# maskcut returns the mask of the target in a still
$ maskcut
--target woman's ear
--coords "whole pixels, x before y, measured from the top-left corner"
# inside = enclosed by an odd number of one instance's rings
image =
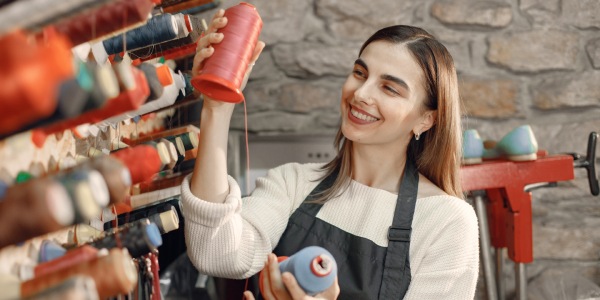
[[[412,130],[416,133],[422,133],[428,130],[435,125],[437,118],[437,110],[427,110],[421,117],[421,122]]]

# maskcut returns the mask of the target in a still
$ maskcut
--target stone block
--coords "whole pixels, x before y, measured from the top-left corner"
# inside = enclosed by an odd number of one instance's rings
[[[314,110],[322,110],[327,109],[334,110],[338,108],[339,106],[341,94],[341,88],[343,84],[340,79],[333,82],[327,82],[323,83],[315,82],[298,82],[285,84],[280,87],[281,91],[277,107],[279,110],[297,113],[309,113]]]
[[[401,24],[412,24],[415,11],[420,3],[417,1],[400,1],[378,0],[350,0],[346,1],[330,0],[315,0],[316,14],[325,21],[335,37],[356,41],[364,41],[377,30],[386,26]]]
[[[506,118],[514,116],[518,112],[517,105],[518,88],[517,83],[509,79],[483,79],[466,76],[459,78],[459,90],[467,115],[474,117],[489,118]]]
[[[535,29],[530,31],[520,32],[515,32],[492,36],[488,38],[489,47],[486,56],[487,59],[490,63],[495,64],[516,72],[535,72],[549,70],[572,70],[576,68],[577,61],[579,53],[579,35],[574,32]]]
[[[590,71],[579,74],[566,76],[557,76],[546,79],[532,88],[533,97],[533,101],[536,108],[544,110],[578,107],[595,106],[600,106],[600,85],[597,83],[600,82],[600,71]]]
[[[596,38],[588,42],[586,46],[586,50],[589,58],[592,65],[594,69],[600,69],[600,38]]]
[[[276,46],[273,52],[276,64],[289,76],[294,77],[302,77],[332,75],[345,77],[351,72],[354,61],[358,56],[358,52],[360,48],[360,44],[355,44],[351,46],[331,46],[315,43],[301,43],[297,44],[285,44]]]
[[[563,12],[562,18],[566,23],[581,29],[600,29],[600,1],[596,0],[563,0],[562,6]]]
[[[512,10],[509,3],[502,1],[461,0],[438,0],[433,3],[431,7],[431,15],[444,24],[464,26],[475,26],[491,28],[499,28],[506,27],[512,21]]]

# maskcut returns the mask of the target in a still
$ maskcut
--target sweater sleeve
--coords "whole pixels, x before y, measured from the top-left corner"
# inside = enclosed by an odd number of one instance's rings
[[[464,203],[457,212],[443,227],[437,234],[435,241],[427,251],[422,262],[414,274],[407,293],[404,299],[412,300],[417,299],[450,299],[462,300],[474,298],[479,268],[479,247],[477,218],[471,206]]]
[[[258,179],[255,191],[252,196],[242,199],[239,185],[233,178],[229,177],[229,192],[224,203],[212,203],[195,197],[190,190],[190,175],[182,182],[181,200],[186,223],[184,230],[188,256],[197,269],[204,274],[221,277],[239,279],[250,277],[262,269],[268,255],[276,244],[284,231],[289,217],[295,206],[293,200],[290,196],[287,182],[295,183],[296,178],[288,178],[293,175],[279,167],[269,171],[266,177]]]

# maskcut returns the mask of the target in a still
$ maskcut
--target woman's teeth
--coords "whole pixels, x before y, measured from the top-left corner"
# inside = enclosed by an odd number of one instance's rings
[[[371,122],[377,121],[379,119],[369,116],[368,116],[356,111],[353,109],[351,109],[351,114],[355,117],[362,120],[366,121]]]

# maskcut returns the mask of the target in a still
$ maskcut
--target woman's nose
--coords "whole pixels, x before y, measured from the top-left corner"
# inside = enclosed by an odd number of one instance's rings
[[[370,91],[368,83],[365,82],[365,83],[356,89],[354,93],[354,96],[357,101],[363,102],[366,104],[371,104],[373,103],[372,92]]]

